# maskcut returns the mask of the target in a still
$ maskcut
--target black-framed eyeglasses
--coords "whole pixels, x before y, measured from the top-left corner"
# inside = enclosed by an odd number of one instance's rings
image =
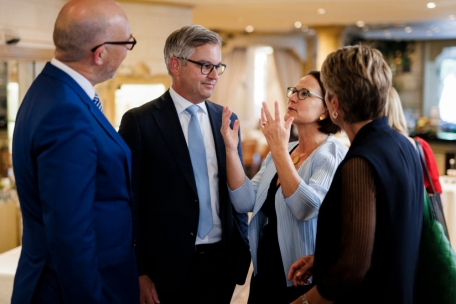
[[[128,50],[132,50],[136,44],[137,42],[136,40],[132,35],[130,39],[134,39],[133,40],[125,41],[117,41],[115,42],[111,41],[105,42],[99,45],[98,45],[91,49],[92,52],[96,52],[94,51],[101,46],[106,44],[121,45],[127,45],[128,49]]]
[[[216,71],[219,76],[222,75],[226,68],[226,65],[224,64],[220,64],[216,65],[209,63],[205,62],[201,62],[195,61],[188,59],[175,56],[178,58],[182,60],[188,61],[195,64],[199,65],[201,68],[201,72],[203,75],[207,75],[209,74],[213,71],[214,67]]]
[[[294,87],[288,87],[287,90],[287,97],[290,98],[293,94],[297,93],[297,98],[300,100],[304,100],[311,94],[320,99],[324,100],[324,98],[315,93],[312,92],[305,88],[298,90]]]

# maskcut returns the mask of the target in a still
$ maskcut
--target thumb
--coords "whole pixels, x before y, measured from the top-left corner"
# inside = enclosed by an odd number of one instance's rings
[[[233,131],[237,134],[239,130],[240,126],[240,122],[239,120],[235,120],[235,121],[233,125]]]
[[[291,128],[292,123],[294,119],[294,117],[290,117],[286,120],[285,124],[285,128],[286,130],[290,130]]]

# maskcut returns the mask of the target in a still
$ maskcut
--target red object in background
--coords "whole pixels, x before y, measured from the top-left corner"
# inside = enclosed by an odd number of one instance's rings
[[[437,164],[432,150],[428,143],[423,139],[419,137],[413,137],[419,141],[422,147],[424,155],[428,168],[429,173],[431,177],[436,192],[442,193],[442,188],[439,179],[440,173],[439,175]],[[426,189],[429,194],[433,192],[430,183],[426,174],[424,174],[424,182]]]

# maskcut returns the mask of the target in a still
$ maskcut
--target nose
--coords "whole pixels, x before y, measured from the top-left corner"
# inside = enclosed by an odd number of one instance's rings
[[[297,93],[295,93],[291,95],[288,100],[289,103],[294,103],[294,104],[298,103],[297,97]]]
[[[210,73],[206,75],[210,78],[213,79],[218,79],[219,77],[218,73],[215,67],[213,67]]]

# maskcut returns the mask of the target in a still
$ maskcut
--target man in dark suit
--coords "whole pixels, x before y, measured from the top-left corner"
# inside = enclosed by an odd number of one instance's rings
[[[225,146],[220,132],[223,108],[207,100],[212,94],[215,84],[226,67],[221,62],[221,39],[219,35],[198,25],[190,25],[175,31],[167,39],[164,50],[165,60],[172,82],[171,88],[160,97],[124,114],[119,131],[132,151],[132,179],[134,210],[139,219],[140,231],[137,254],[140,283],[141,303],[230,303],[235,284],[243,284],[250,264],[250,256],[247,239],[247,215],[236,213],[230,201],[226,181]],[[241,160],[242,154],[240,144],[238,150]],[[237,119],[233,114],[232,121]]]
[[[22,251],[15,279],[12,300],[12,304],[43,303],[49,304],[60,303],[117,303],[139,303],[139,290],[133,243],[130,178],[131,153],[128,147],[103,115],[101,105],[93,86],[112,77],[123,60],[136,42],[131,34],[127,17],[119,5],[110,0],[71,0],[61,10],[56,20],[54,32],[55,56],[33,83],[22,103],[17,116],[13,142],[13,161],[18,193],[23,217],[23,238]]]

